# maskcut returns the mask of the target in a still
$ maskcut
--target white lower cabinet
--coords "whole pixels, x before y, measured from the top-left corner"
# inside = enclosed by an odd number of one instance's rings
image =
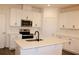
[[[18,45],[16,45],[15,54],[18,55],[34,55],[38,54],[38,48],[36,48],[24,49],[20,48],[20,46]]]
[[[38,50],[39,53],[37,54],[42,55],[40,54],[45,55],[61,55],[62,53],[62,45],[58,44],[60,45],[51,45],[42,47],[41,46]]]
[[[62,55],[62,45],[60,44],[56,45],[51,45],[39,47],[34,48],[36,47],[32,48],[29,48],[23,49],[19,47],[21,46],[17,45],[15,52],[16,55]]]
[[[12,34],[11,36],[10,34],[10,38],[9,49],[12,50],[16,48],[16,45],[15,40],[20,39],[21,39],[21,35]]]
[[[71,51],[71,41],[70,41],[66,43],[64,43],[64,47],[63,48],[68,51]],[[66,40],[67,40],[67,39],[66,38]]]
[[[38,54],[38,48],[33,48],[35,49],[31,48],[33,49],[21,50],[21,53],[19,54],[24,55],[34,55]]]
[[[71,49],[72,47],[72,52],[76,53],[74,54],[79,54],[79,39],[72,39],[71,42],[71,47],[72,45]]]
[[[70,52],[75,54],[79,54],[79,38],[70,37],[68,36],[60,35],[56,35],[57,38],[58,36],[58,38],[67,40],[70,41],[63,44],[63,49]]]
[[[68,38],[69,42],[64,44],[64,49],[75,54],[79,54],[79,39],[75,39],[69,38],[69,40]]]
[[[15,42],[14,42],[16,38],[15,39],[15,35],[10,35],[10,44],[9,48],[10,50],[14,49],[15,45],[14,46]]]
[[[1,35],[0,33],[0,48],[4,48],[6,43],[5,41],[7,40],[4,40],[8,38],[5,38],[5,35]]]

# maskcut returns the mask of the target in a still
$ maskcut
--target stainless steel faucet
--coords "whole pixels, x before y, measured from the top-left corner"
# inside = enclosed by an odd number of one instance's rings
[[[38,38],[35,39],[38,41],[39,41],[39,31],[35,31],[35,36],[37,32],[38,34]]]

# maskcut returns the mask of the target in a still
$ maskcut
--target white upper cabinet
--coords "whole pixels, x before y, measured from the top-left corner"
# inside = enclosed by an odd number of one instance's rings
[[[29,20],[32,20],[32,11],[26,10],[22,10],[22,19]],[[28,19],[27,18],[28,16]]]
[[[10,12],[10,26],[21,26],[21,21],[22,19],[26,20],[31,20],[33,22],[33,26],[31,27],[40,27],[41,23],[41,21],[42,17],[40,16],[42,16],[41,13],[42,12],[37,11],[27,10],[15,9],[11,9]],[[28,16],[28,19],[27,18]]]
[[[77,29],[79,29],[79,22],[78,24],[79,20],[79,11],[69,11],[71,12],[66,12],[60,13],[59,20],[59,27],[62,28]]]
[[[42,16],[41,12],[33,11],[32,14],[33,19],[32,17],[33,22],[33,27],[40,27],[41,25]]]
[[[68,13],[62,13],[61,15],[60,13],[59,22],[59,27],[62,28],[72,28],[71,19],[70,20],[71,15],[69,14],[68,16]]]
[[[71,20],[72,26],[73,28],[78,29],[79,29],[79,11],[75,11],[71,12],[71,16],[72,16],[71,18],[72,22]]]
[[[17,18],[16,23],[17,21],[17,26],[21,26],[21,22],[22,16],[22,10],[17,10]]]
[[[41,14],[41,13],[37,11],[35,11],[23,10],[22,19],[28,20],[31,20],[33,24],[32,28],[33,27],[40,27],[41,21],[41,17],[42,19]],[[28,19],[27,18],[28,16]]]
[[[10,12],[10,26],[16,26],[16,17],[17,19],[16,13],[17,11],[15,9],[11,9]]]
[[[57,17],[58,15],[58,9],[49,7],[50,8],[44,8],[44,17]]]
[[[10,26],[21,26],[22,13],[22,10],[18,9],[11,9],[10,12]]]

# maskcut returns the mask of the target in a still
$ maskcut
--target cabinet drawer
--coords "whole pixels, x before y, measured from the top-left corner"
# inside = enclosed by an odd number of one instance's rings
[[[21,50],[21,54],[24,55],[37,55],[38,53],[38,48],[34,48],[30,49],[27,49]]]

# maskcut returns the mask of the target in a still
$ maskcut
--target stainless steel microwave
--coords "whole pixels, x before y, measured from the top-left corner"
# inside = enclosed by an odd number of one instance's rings
[[[28,20],[23,20],[22,18],[21,22],[21,26],[24,27],[32,27],[32,21]]]

